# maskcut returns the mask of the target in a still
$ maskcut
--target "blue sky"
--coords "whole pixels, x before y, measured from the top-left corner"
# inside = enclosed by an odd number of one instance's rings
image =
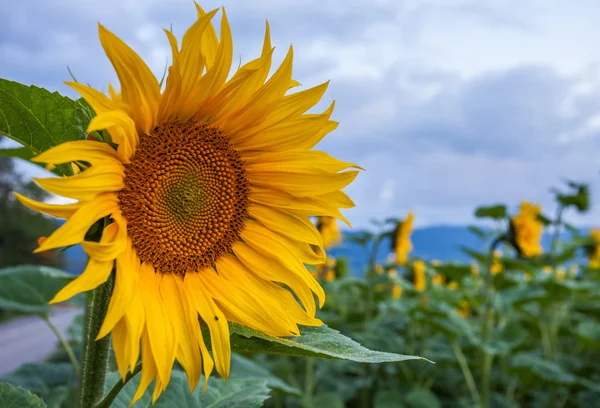
[[[590,0],[567,3],[559,0],[447,0],[441,1],[409,0],[305,0],[297,2],[266,0],[258,2],[208,1],[200,3],[206,10],[225,5],[231,25],[238,57],[244,62],[258,55],[262,46],[265,19],[269,20],[276,61],[281,61],[290,43],[295,47],[294,77],[306,87],[332,79],[320,109],[337,100],[334,117],[341,125],[318,147],[367,168],[347,191],[358,206],[345,214],[357,227],[365,226],[371,217],[403,216],[411,208],[416,213],[416,225],[470,223],[475,205],[503,201],[516,207],[521,199],[537,202],[552,211],[550,189],[565,178],[591,182],[592,193],[600,189],[600,52],[598,48],[600,3]],[[196,17],[192,0],[67,0],[55,1],[27,0],[3,4],[3,28],[0,34],[0,77],[40,86],[75,96],[62,82],[69,79],[67,64],[79,80],[105,90],[109,81],[116,83],[116,77],[98,42],[97,21],[131,44],[160,78],[171,53],[162,29],[172,25],[178,38]],[[579,223],[594,224],[600,215],[596,207],[584,219],[570,218]],[[37,173],[30,166],[21,165],[31,174]]]

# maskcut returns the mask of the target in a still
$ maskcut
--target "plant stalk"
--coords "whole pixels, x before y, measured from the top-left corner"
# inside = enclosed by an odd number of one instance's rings
[[[80,366],[72,348],[68,342],[57,327],[53,324],[49,316],[50,315],[43,315],[42,318],[54,333],[62,346],[65,350],[77,376],[81,378]]]
[[[141,371],[142,367],[142,363],[138,363],[132,373],[128,372],[124,380],[119,380],[104,398],[104,399],[94,406],[94,408],[109,408],[123,387],[136,375]]]
[[[106,314],[113,286],[113,273],[111,277],[103,284],[94,289],[88,296],[88,301],[86,307],[85,319],[84,340],[82,378],[80,389],[80,398],[81,408],[92,408],[103,398],[105,383],[109,360],[110,340],[110,334],[101,339],[95,340]]]

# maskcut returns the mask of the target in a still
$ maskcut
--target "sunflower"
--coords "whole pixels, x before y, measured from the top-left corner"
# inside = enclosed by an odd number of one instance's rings
[[[412,212],[409,212],[405,220],[398,222],[392,242],[392,251],[394,251],[396,258],[396,263],[400,265],[406,264],[408,254],[412,249],[412,244],[410,240],[410,236],[412,232],[412,227],[414,216]]]
[[[165,31],[173,56],[164,88],[141,58],[114,34],[99,24],[99,39],[120,80],[120,93],[109,85],[109,96],[81,83],[66,83],[80,93],[96,114],[86,131],[100,133],[103,139],[64,142],[36,156],[32,161],[53,165],[76,162],[84,164],[79,174],[68,177],[35,180],[46,191],[77,200],[74,204],[58,205],[37,202],[17,194],[19,201],[32,209],[68,220],[42,242],[35,253],[81,243],[90,259],[83,273],[57,293],[50,303],[58,303],[105,283],[114,267],[115,285],[98,339],[110,334],[120,375],[125,377],[141,356],[143,366],[140,383],[133,400],[138,400],[155,378],[153,402],[167,386],[175,358],[186,371],[190,388],[194,390],[203,372],[206,382],[214,367],[226,379],[230,370],[230,337],[228,321],[238,322],[273,336],[299,336],[299,325],[317,326],[315,294],[320,308],[326,299],[323,290],[304,265],[325,262],[321,236],[308,217],[329,216],[348,222],[338,210],[355,206],[342,189],[355,179],[360,168],[312,148],[338,124],[330,119],[335,104],[322,113],[305,113],[322,99],[328,83],[288,95],[288,90],[299,85],[292,77],[293,48],[268,80],[273,50],[267,23],[261,56],[241,66],[228,80],[234,50],[229,23],[223,8],[219,38],[211,21],[218,10],[206,13],[197,5],[198,19],[185,33],[180,46],[171,31]],[[86,232],[98,221],[103,227],[99,242],[86,240]],[[200,325],[207,327],[212,345],[212,359],[204,342]]]
[[[416,260],[413,264],[413,278],[414,286],[417,291],[424,291],[427,285],[426,282],[426,267],[425,263],[421,260]]]
[[[339,245],[341,241],[341,233],[335,217],[326,216],[322,216],[317,218],[317,228],[321,235],[323,240],[323,248],[330,248],[334,246]]]
[[[541,207],[527,202],[521,202],[520,213],[511,219],[511,227],[514,236],[513,240],[516,247],[521,255],[527,258],[539,255],[543,252],[540,242],[543,229],[543,225],[539,218],[541,214]]]
[[[587,252],[589,263],[590,268],[600,268],[600,229],[592,229],[589,235],[592,240],[595,241],[594,244],[588,247],[586,252]]]

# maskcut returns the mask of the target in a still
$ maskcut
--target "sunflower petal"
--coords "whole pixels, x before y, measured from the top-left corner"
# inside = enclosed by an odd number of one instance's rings
[[[99,24],[99,34],[101,43],[118,76],[122,89],[123,102],[131,108],[133,117],[138,128],[146,134],[150,133],[151,129],[155,126],[160,98],[160,87],[158,81],[146,64],[134,51],[115,35]]]
[[[202,318],[204,322],[208,325],[211,337],[212,349],[217,370],[224,379],[228,379],[230,368],[230,360],[231,354],[229,329],[227,319],[208,294],[208,290],[197,275],[207,271],[199,271],[199,272],[186,274],[184,282],[188,288],[189,292],[193,293],[196,309]]]
[[[118,210],[118,205],[116,196],[112,194],[100,195],[93,201],[84,204],[70,217],[66,223],[52,233],[34,252],[39,253],[50,249],[77,244],[83,242],[86,233],[93,224],[98,220]]]
[[[272,231],[276,232],[288,237],[319,246],[323,246],[323,241],[321,235],[312,222],[305,217],[299,217],[290,213],[271,208],[265,205],[255,203],[251,203],[248,207],[249,215],[260,222]]]
[[[79,93],[92,108],[97,115],[101,114],[108,111],[121,110],[127,110],[128,106],[115,99],[114,96],[112,100],[101,92],[87,85],[75,82],[65,82],[65,84],[69,86]],[[111,85],[109,85],[109,91],[111,90],[114,92]]]
[[[89,291],[96,288],[107,280],[112,270],[113,262],[107,261],[102,261],[98,262],[90,259],[83,273],[60,290],[49,303],[50,304],[59,303],[69,299],[78,294]]]
[[[134,121],[129,115],[122,111],[109,111],[95,116],[88,125],[87,132],[107,129],[111,135],[114,142],[118,144],[118,152],[122,161],[128,163],[134,154],[139,142],[139,138]]]
[[[132,400],[130,407],[144,395],[146,390],[157,374],[157,366],[153,356],[150,343],[149,335],[147,330],[144,330],[141,338],[142,342],[142,366],[140,383]]]
[[[76,141],[71,141],[62,143],[54,147],[39,154],[30,160],[36,163],[43,163],[60,164],[75,161],[87,161],[93,166],[101,164],[120,164],[117,152],[106,143],[102,142],[87,140],[80,140]]]
[[[75,203],[71,204],[61,205],[42,203],[32,200],[18,193],[14,192],[15,197],[24,205],[32,210],[40,212],[51,215],[56,217],[65,219],[69,218],[80,208],[81,204],[80,202]]]

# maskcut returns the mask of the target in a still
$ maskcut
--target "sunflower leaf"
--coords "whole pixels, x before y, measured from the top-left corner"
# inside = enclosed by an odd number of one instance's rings
[[[50,311],[48,303],[61,288],[74,277],[58,269],[45,266],[27,265],[11,267],[0,269],[0,309],[10,310],[28,313],[35,313],[47,315]]]
[[[397,362],[416,359],[428,360],[422,357],[375,351],[370,350],[351,339],[324,325],[319,327],[302,327],[301,336],[280,338],[274,337],[230,321],[231,341],[231,347],[234,352],[259,352],[321,358],[346,360],[367,363]],[[211,338],[207,334],[204,339]]]
[[[165,391],[152,407],[157,408],[220,408],[231,407],[252,408],[262,406],[264,401],[269,398],[269,390],[266,379],[240,379],[232,378],[226,381],[212,376],[209,381],[206,393],[202,393],[202,379],[199,385],[191,393],[184,373],[179,371],[173,371],[168,385]],[[111,405],[114,408],[128,408],[134,396],[140,380],[140,375],[137,375],[125,385]],[[142,398],[130,408],[145,408],[151,406],[151,386]],[[120,378],[119,374],[112,372],[107,377],[107,392]]]
[[[20,387],[16,387],[9,384],[0,384],[0,407],[7,408],[43,408],[47,406],[42,400],[30,392]]]
[[[5,135],[23,145],[34,155],[49,149],[63,142],[84,139],[86,135],[87,126],[93,115],[91,108],[80,100],[74,100],[54,92],[34,86],[29,86],[0,78],[0,133]],[[61,165],[56,168],[60,174],[68,175],[72,174],[70,166]]]

